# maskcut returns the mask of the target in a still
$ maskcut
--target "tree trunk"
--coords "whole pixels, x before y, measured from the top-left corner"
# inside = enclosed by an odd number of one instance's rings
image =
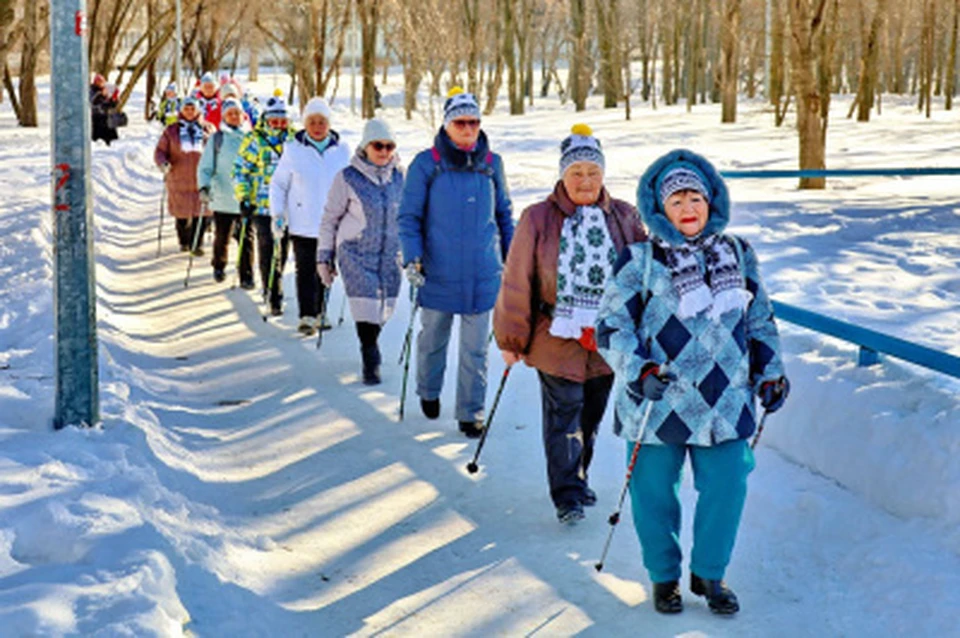
[[[673,93],[673,86],[672,82],[675,63],[673,55],[673,44],[674,30],[671,25],[672,21],[672,16],[668,16],[665,10],[662,14],[663,22],[666,26],[667,35],[660,38],[662,49],[662,81],[661,96],[665,104],[669,105],[674,103],[672,99]]]
[[[869,121],[871,111],[873,107],[877,81],[880,31],[885,17],[886,5],[886,0],[878,0],[873,18],[870,25],[869,31],[866,36],[861,58],[858,88],[856,100],[858,105],[857,121],[864,122]]]
[[[27,0],[24,4],[23,13],[23,37],[18,87],[20,107],[19,112],[19,125],[25,127],[38,127],[38,118],[37,91],[35,82],[36,70],[38,59],[38,45],[41,38],[39,14],[40,10],[39,2]]]
[[[478,66],[480,47],[480,39],[479,0],[462,0],[462,13],[468,44],[466,66],[467,64],[468,92],[479,96],[480,86],[478,79]]]
[[[586,109],[586,101],[588,96],[590,75],[588,68],[587,54],[586,7],[586,0],[570,0],[571,38],[572,52],[570,66],[570,76],[567,80],[571,98],[574,102],[576,111],[580,112]]]
[[[146,97],[144,109],[144,118],[148,121],[152,119],[155,113],[155,105],[153,99],[157,93],[157,80],[156,59],[154,58],[149,63],[146,70]],[[157,10],[154,0],[148,0],[146,5],[147,19],[147,45],[148,51],[153,45],[155,40],[154,27]]]
[[[816,73],[817,54],[818,50],[817,44],[819,33],[822,28],[826,0],[788,0],[792,40],[791,53],[791,71],[793,90],[797,97],[797,122],[799,141],[799,169],[804,170],[825,169],[825,147],[821,125],[821,99]],[[824,189],[825,178],[800,178],[799,188],[804,189]]]
[[[595,7],[597,18],[598,43],[601,63],[600,68],[601,83],[604,95],[604,108],[617,108],[618,100],[623,93],[621,80],[620,47],[619,39],[617,35],[618,15],[618,5],[617,0],[595,0]]]
[[[255,41],[250,47],[249,56],[248,81],[251,82],[257,82],[259,78],[259,43]]]
[[[945,110],[952,110],[952,101],[955,93],[956,85],[956,67],[958,35],[958,26],[960,26],[960,0],[954,0],[954,8],[953,6],[950,40],[947,69],[947,83],[945,91]]]
[[[721,65],[722,123],[736,123],[738,77],[738,47],[740,12],[740,0],[725,0],[722,7],[723,17],[721,27]]]
[[[517,24],[516,7],[516,0],[500,0],[500,17],[503,27],[502,52],[504,64],[507,68],[508,80],[508,95],[511,115],[522,115],[524,111],[523,99],[520,81],[518,77],[518,63],[516,53],[516,28]]]
[[[361,71],[362,79],[362,115],[365,120],[375,118],[376,96],[375,78],[376,74],[376,56],[377,30],[380,18],[382,0],[356,0],[361,21],[362,41]]]

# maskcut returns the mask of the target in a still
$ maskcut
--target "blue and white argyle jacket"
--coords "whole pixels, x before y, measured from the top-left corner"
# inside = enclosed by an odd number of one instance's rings
[[[756,254],[745,240],[723,235],[736,249],[745,286],[753,297],[745,311],[728,311],[716,323],[704,313],[683,320],[676,315],[680,299],[673,285],[664,250],[652,242],[632,243],[620,256],[606,290],[597,319],[597,348],[616,374],[614,393],[614,429],[617,434],[631,441],[642,437],[644,444],[682,444],[707,446],[750,437],[756,428],[755,395],[762,382],[778,380],[784,372],[772,306],[763,286]],[[675,246],[687,241],[665,216],[654,187],[660,169],[678,159],[695,164],[710,183],[710,215],[702,236],[722,234],[729,220],[729,197],[724,183],[709,161],[689,151],[681,150],[666,155],[649,168],[640,181],[638,199],[641,215],[651,234]],[[667,362],[679,379],[670,383],[661,401],[649,402],[641,395],[639,376],[646,363],[662,365]],[[645,428],[643,421],[650,410]]]

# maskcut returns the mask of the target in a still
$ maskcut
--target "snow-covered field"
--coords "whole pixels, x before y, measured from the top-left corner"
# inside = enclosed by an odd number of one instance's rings
[[[540,635],[643,636],[956,636],[960,588],[960,381],[894,361],[857,369],[853,346],[782,324],[793,395],[784,410],[768,419],[729,580],[744,609],[734,620],[717,618],[687,593],[687,611],[675,618],[656,614],[629,517],[619,526],[603,574],[594,570],[623,479],[624,446],[604,424],[590,479],[601,501],[574,529],[558,526],[547,494],[535,372],[524,367],[512,373],[476,476],[463,470],[475,447],[458,434],[451,413],[454,384],[448,379],[441,421],[423,420],[411,392],[407,420],[395,419],[402,371],[395,363],[411,308],[405,299],[384,332],[385,384],[373,389],[360,385],[358,345],[349,319],[326,335],[322,350],[294,336],[294,308],[278,321],[262,323],[255,295],[213,283],[205,258],[198,263],[189,289],[182,285],[187,259],[176,252],[169,224],[162,258],[154,257],[161,180],[151,161],[158,130],[135,117],[117,145],[93,148],[103,428],[53,432],[53,341],[48,117],[40,130],[18,130],[5,103],[0,112],[0,561],[0,634],[136,636]],[[955,178],[835,179],[824,192],[798,192],[791,181],[731,181],[735,232],[747,237],[760,253],[767,284],[774,298],[960,355],[960,219]],[[634,108],[634,120],[625,123],[622,110],[575,113],[552,98],[521,118],[508,117],[503,106],[483,124],[506,163],[516,211],[546,195],[556,177],[559,142],[575,121],[587,121],[605,145],[611,193],[631,202],[639,173],[660,153],[680,145],[703,152],[721,168],[794,168],[797,147],[793,128],[775,129],[761,102],[742,105],[739,124],[720,127],[718,107]],[[887,98],[883,114],[867,125],[844,120],[848,100],[835,100],[828,141],[829,167],[960,165],[956,114],[939,111],[925,121],[909,102]],[[399,75],[382,91],[405,158],[431,142],[427,119],[402,120]],[[353,145],[362,123],[339,98],[334,126]],[[492,351],[490,397],[504,368]],[[695,495],[689,482],[683,492],[688,523]],[[338,284],[330,302],[336,319],[343,292]],[[266,94],[273,86],[268,74],[257,88]]]

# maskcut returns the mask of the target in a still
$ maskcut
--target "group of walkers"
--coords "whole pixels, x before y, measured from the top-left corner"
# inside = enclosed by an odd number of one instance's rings
[[[538,371],[542,404],[542,432],[550,494],[560,523],[576,523],[598,499],[587,480],[599,424],[613,393],[615,432],[625,440],[633,518],[654,590],[654,607],[665,614],[682,611],[679,485],[684,461],[689,453],[698,497],[694,522],[690,589],[719,614],[735,614],[740,603],[722,579],[733,549],[754,457],[749,442],[758,425],[757,396],[765,415],[780,408],[789,394],[772,307],[761,280],[757,255],[745,240],[724,233],[731,213],[727,187],[707,158],[679,149],[656,160],[640,178],[636,207],[611,195],[604,186],[605,158],[601,143],[587,125],[577,125],[560,144],[558,179],[547,198],[524,209],[515,227],[504,165],[481,127],[481,111],[474,95],[455,88],[444,102],[444,120],[430,147],[418,153],[404,172],[393,131],[383,119],[368,120],[355,153],[332,125],[334,116],[323,98],[310,99],[302,111],[303,130],[295,130],[282,96],[270,97],[250,130],[242,103],[231,95],[214,106],[212,93],[183,99],[157,145],[155,160],[164,173],[181,249],[200,254],[204,220],[212,215],[215,226],[213,278],[224,281],[229,236],[239,239],[238,276],[243,289],[255,288],[252,252],[256,241],[261,289],[273,315],[283,314],[282,275],[290,243],[293,247],[301,334],[321,330],[327,290],[342,276],[360,346],[363,383],[381,383],[379,333],[395,309],[402,275],[409,281],[421,325],[416,342],[416,389],[424,417],[438,419],[453,319],[459,318],[458,358],[454,418],[468,439],[484,435],[490,324],[507,369],[521,361]]]

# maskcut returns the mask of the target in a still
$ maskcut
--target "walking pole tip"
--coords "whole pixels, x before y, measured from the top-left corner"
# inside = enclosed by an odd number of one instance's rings
[[[472,461],[465,466],[467,470],[470,474],[474,474],[478,472],[479,468],[478,464],[476,462]]]

